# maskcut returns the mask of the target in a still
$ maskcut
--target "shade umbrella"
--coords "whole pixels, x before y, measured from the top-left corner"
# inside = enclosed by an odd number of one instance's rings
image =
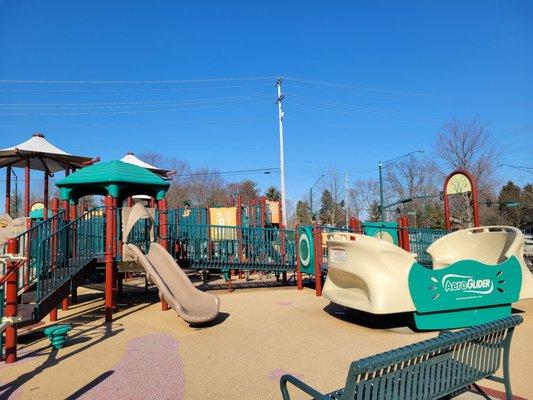
[[[10,213],[11,171],[13,167],[25,168],[25,174],[24,213],[28,217],[30,206],[29,202],[30,192],[30,170],[35,170],[44,171],[44,194],[43,198],[46,210],[48,207],[48,179],[53,173],[64,170],[66,175],[73,169],[81,168],[99,160],[99,158],[95,158],[70,154],[48,142],[41,133],[35,133],[30,139],[17,145],[0,150],[0,168],[6,167],[6,203],[5,205],[6,213]]]

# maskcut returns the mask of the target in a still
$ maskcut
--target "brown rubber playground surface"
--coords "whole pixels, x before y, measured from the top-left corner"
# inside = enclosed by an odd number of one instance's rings
[[[217,291],[221,301],[221,315],[214,325],[203,328],[192,328],[171,311],[161,312],[154,287],[145,295],[142,277],[126,282],[124,297],[119,300],[119,309],[112,324],[103,323],[102,294],[98,285],[79,289],[79,302],[67,311],[59,311],[60,321],[74,325],[66,347],[57,351],[52,350],[47,339],[42,336],[43,324],[20,336],[19,361],[12,365],[0,364],[0,398],[23,399],[280,399],[279,378],[284,373],[295,374],[320,391],[327,392],[343,386],[349,364],[353,360],[431,337],[436,333],[415,333],[406,327],[404,320],[381,320],[331,306],[325,298],[317,298],[311,288],[298,291],[293,287],[238,289],[233,292]],[[511,356],[511,372],[514,394],[524,398],[533,398],[533,380],[531,373],[533,362],[533,299],[517,303],[516,309],[523,312],[524,322],[515,332]],[[501,390],[501,386],[483,380],[482,386]],[[469,393],[460,398],[479,398]]]

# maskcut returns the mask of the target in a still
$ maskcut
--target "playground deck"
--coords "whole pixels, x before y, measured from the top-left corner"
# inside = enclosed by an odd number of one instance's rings
[[[348,364],[355,359],[431,337],[436,333],[412,333],[401,320],[380,320],[331,306],[325,298],[317,298],[310,288],[299,292],[293,287],[258,289],[240,289],[232,293],[217,291],[221,299],[221,315],[212,326],[205,328],[191,328],[172,311],[162,312],[153,287],[146,296],[143,289],[144,279],[137,278],[126,283],[124,297],[119,300],[120,308],[111,324],[104,324],[102,289],[100,285],[80,288],[79,303],[59,314],[61,322],[73,323],[73,327],[67,347],[56,352],[51,350],[48,340],[41,335],[43,324],[27,334],[21,334],[20,360],[10,365],[0,364],[0,398],[29,399],[81,398],[132,399],[156,398],[165,399],[280,399],[278,379],[284,373],[294,373],[320,390],[327,391],[343,386]],[[524,323],[516,330],[511,353],[511,371],[514,394],[526,398],[533,398],[533,382],[530,377],[533,348],[531,344],[533,300],[518,302],[516,308],[523,311]],[[483,381],[482,386],[502,390],[495,383]],[[477,398],[467,393],[462,399]]]

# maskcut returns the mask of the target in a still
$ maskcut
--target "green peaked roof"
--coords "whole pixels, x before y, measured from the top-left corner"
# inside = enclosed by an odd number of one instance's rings
[[[170,184],[152,172],[144,168],[117,160],[94,164],[81,169],[63,179],[56,182],[56,186],[60,187],[60,192],[62,200],[76,200],[83,195],[92,194],[109,194],[116,198],[125,197],[137,194],[144,194],[151,195],[159,199],[163,198]]]

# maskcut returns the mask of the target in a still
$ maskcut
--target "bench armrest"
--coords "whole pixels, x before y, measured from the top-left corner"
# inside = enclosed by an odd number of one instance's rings
[[[290,400],[290,396],[287,389],[287,382],[292,383],[296,387],[313,397],[315,399],[321,399],[325,398],[324,395],[319,392],[306,384],[297,378],[291,375],[286,374],[281,377],[280,382],[280,387],[282,394],[284,400]]]

